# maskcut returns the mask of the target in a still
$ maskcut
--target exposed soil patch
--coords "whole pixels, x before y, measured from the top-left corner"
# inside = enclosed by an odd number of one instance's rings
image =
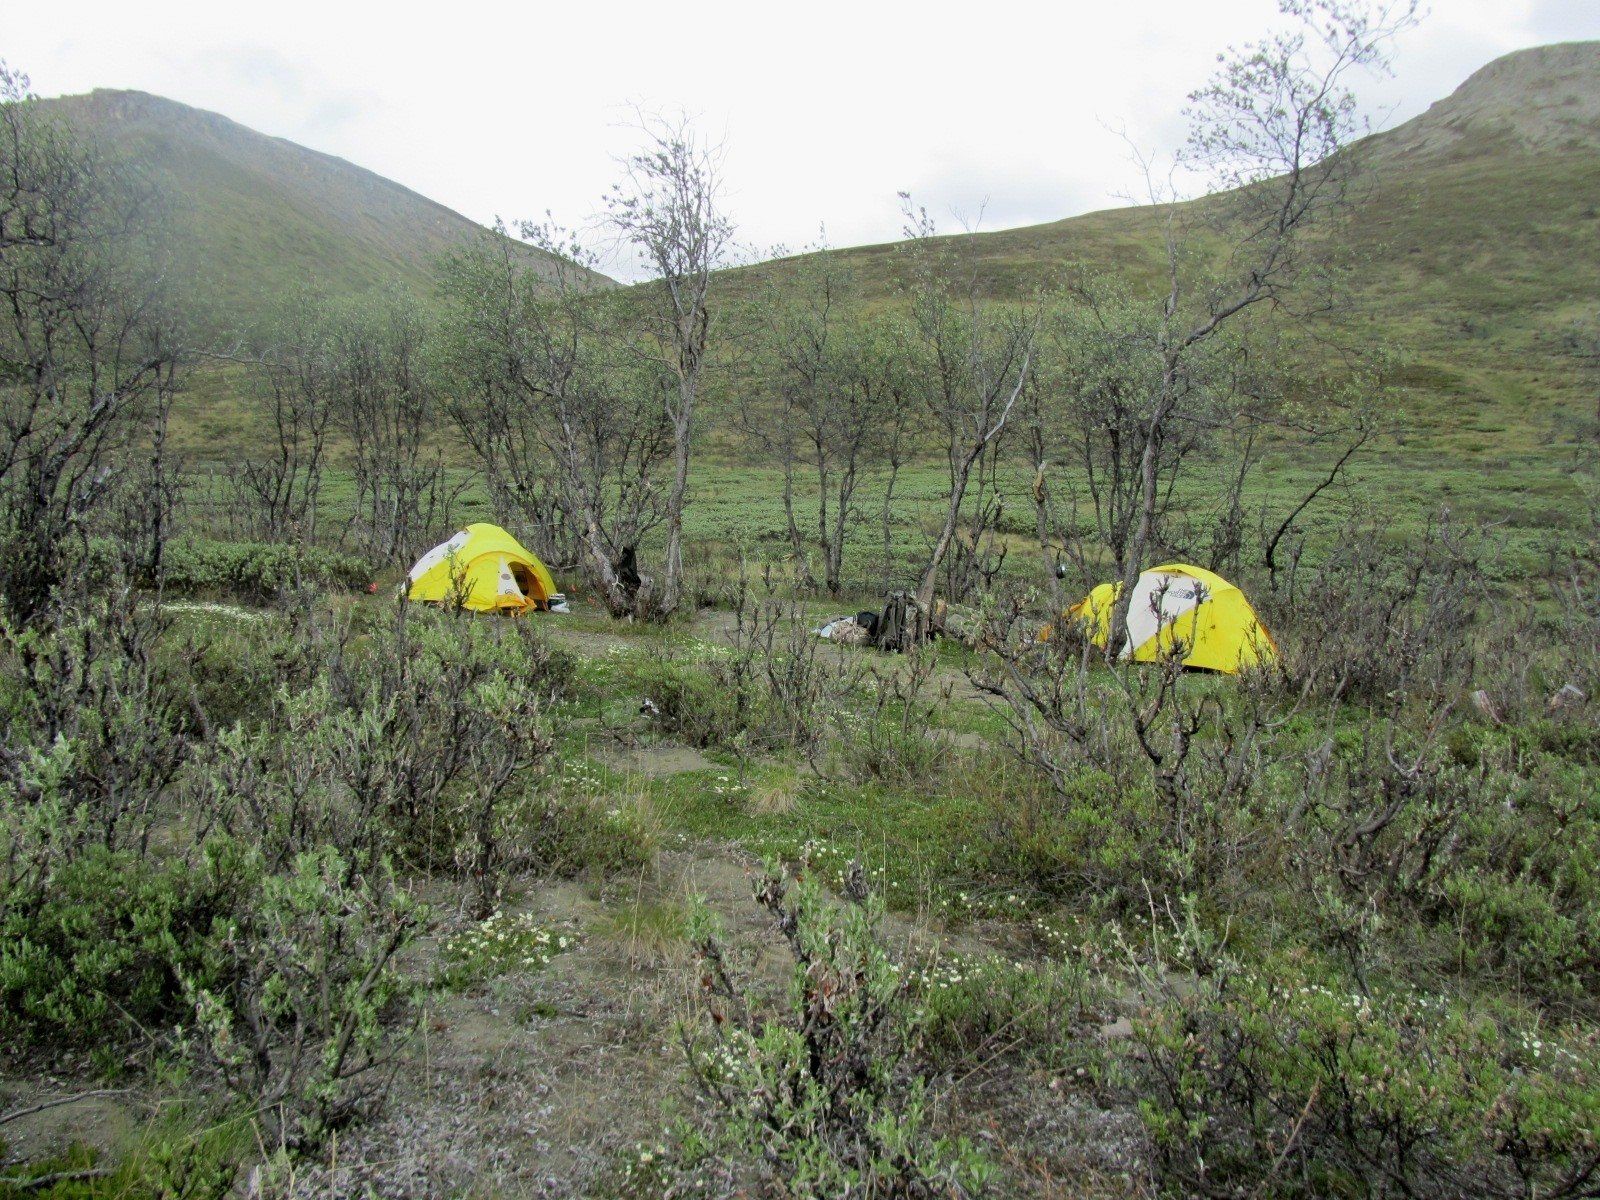
[[[972,1078],[957,1093],[960,1101],[952,1123],[1006,1167],[1007,1195],[1036,1197],[1153,1196],[1157,1193],[1144,1159],[1144,1136],[1139,1116],[1131,1109],[1105,1109],[1084,1092],[1076,1080],[1064,1079],[1049,1072],[1006,1070],[987,1078]]]
[[[0,1162],[35,1160],[65,1151],[75,1143],[89,1147],[100,1157],[113,1161],[132,1141],[150,1117],[137,1094],[130,1090],[109,1089],[90,1079],[74,1080],[0,1077],[0,1134],[8,1153],[0,1156]],[[59,1103],[77,1095],[82,1098]]]
[[[654,873],[601,890],[579,882],[536,883],[512,909],[579,933],[582,942],[542,971],[506,975],[458,993],[435,996],[381,1118],[350,1132],[321,1164],[301,1168],[296,1181],[303,1194],[361,1194],[366,1189],[385,1197],[509,1196],[550,1198],[592,1196],[622,1154],[660,1137],[664,1125],[697,1102],[684,1083],[678,1023],[693,1016],[693,972],[687,945],[644,951],[623,932],[630,905],[641,902],[705,903],[720,924],[730,961],[758,992],[776,996],[787,980],[793,962],[766,914],[750,899],[754,861],[737,849],[699,846],[663,853]],[[1070,1164],[1110,1181],[1130,1169],[1122,1146],[1133,1134],[1086,1101],[1069,1104],[1044,1075],[990,1080],[996,1106],[960,1115],[962,1126],[1008,1156],[1038,1184],[1065,1177],[1064,1148],[1074,1147]],[[923,948],[952,940],[902,918],[890,917],[886,933],[892,941]],[[1105,1152],[1087,1163],[1076,1137],[1092,1131]],[[981,952],[982,942],[968,937],[953,940],[962,952]]]
[[[387,1197],[503,1196],[574,1197],[590,1195],[622,1151],[658,1137],[674,1103],[687,1102],[675,1029],[691,1009],[688,954],[644,954],[606,923],[629,903],[627,894],[603,895],[580,883],[535,884],[513,911],[528,912],[580,935],[580,944],[541,971],[505,975],[457,993],[435,996],[381,1118],[352,1131],[322,1163],[301,1169],[297,1182],[305,1194],[360,1195],[366,1189]],[[653,877],[630,885],[673,898],[701,897],[717,914],[744,962],[780,978],[788,963],[750,897],[746,861],[735,852],[664,852]]]
[[[562,624],[559,617],[553,617],[546,623],[541,623],[539,630],[547,636],[552,644],[585,657],[601,657],[614,649],[626,649],[638,644],[638,639],[610,633],[575,628]]]
[[[609,769],[621,774],[656,779],[692,772],[716,769],[720,765],[705,757],[699,750],[679,745],[663,744],[627,746],[613,743],[591,747],[591,754]]]

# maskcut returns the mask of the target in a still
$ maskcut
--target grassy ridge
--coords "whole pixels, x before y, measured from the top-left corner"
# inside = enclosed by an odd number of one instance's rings
[[[222,116],[141,92],[99,90],[43,102],[51,112],[137,169],[159,201],[161,236],[182,303],[205,331],[220,337],[259,318],[275,300],[310,282],[339,298],[394,288],[425,299],[432,297],[436,257],[482,229],[469,219],[394,182],[344,160],[253,131]],[[530,248],[526,254],[537,264],[548,259]]]
[[[1410,395],[1402,445],[1466,454],[1542,451],[1572,440],[1575,418],[1593,411],[1596,389],[1560,344],[1575,320],[1600,318],[1600,103],[1600,41],[1534,48],[1492,62],[1419,117],[1355,146],[1364,166],[1352,218],[1337,231],[1353,303],[1340,335],[1387,345],[1398,354]],[[1148,206],[1106,210],[1043,225],[949,237],[947,247],[984,296],[1016,299],[1051,284],[1079,266],[1122,275],[1137,290],[1164,287],[1161,232],[1170,209]],[[866,294],[887,303],[899,288],[903,262],[894,243],[838,250]],[[1203,227],[1218,217],[1228,199],[1224,194],[1177,206],[1178,222]],[[746,269],[744,287],[786,274],[802,259],[790,258]]]

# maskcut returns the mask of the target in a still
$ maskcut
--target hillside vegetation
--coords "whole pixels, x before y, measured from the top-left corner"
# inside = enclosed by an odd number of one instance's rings
[[[392,181],[342,159],[251,130],[223,116],[139,91],[101,90],[42,102],[68,125],[135,167],[153,194],[162,251],[171,256],[171,273],[186,309],[213,341],[259,321],[275,302],[310,284],[338,298],[399,289],[422,300],[432,298],[437,257],[482,229],[475,222]],[[539,265],[546,257],[528,248],[528,260]]]
[[[1596,385],[1584,379],[1562,340],[1574,320],[1594,314],[1600,282],[1600,41],[1527,48],[1488,64],[1421,115],[1352,147],[1366,167],[1356,208],[1340,232],[1347,245],[1354,304],[1348,329],[1397,352],[1412,393],[1404,446],[1494,459],[1550,451],[1573,438],[1574,419],[1593,411]],[[1161,287],[1163,207],[1149,206],[1110,209],[1043,225],[951,237],[948,245],[987,297],[1019,299],[1081,267],[1112,271],[1149,290]],[[865,291],[892,300],[904,274],[898,243],[838,250]],[[1183,220],[1203,222],[1229,201],[1222,195],[1184,205]],[[787,259],[750,269],[756,276],[777,277],[805,260]]]
[[[1594,388],[1565,344],[1572,323],[1593,313],[1600,285],[1600,43],[1580,42],[1525,49],[1488,64],[1425,113],[1356,147],[1369,169],[1358,211],[1346,227],[1355,305],[1346,334],[1393,347],[1409,388],[1400,447],[1429,453],[1406,460],[1447,469],[1440,456],[1468,456],[1511,474],[1542,476],[1594,407]],[[49,102],[74,126],[99,138],[140,167],[169,211],[165,223],[178,287],[209,327],[233,330],[261,320],[276,300],[311,282],[337,298],[397,287],[429,303],[438,294],[438,255],[458,246],[479,228],[462,216],[353,164],[257,133],[220,116],[142,93],[102,90]],[[1161,270],[1161,206],[1112,208],[1044,225],[951,237],[951,247],[987,297],[1019,298],[1084,266],[1155,287]],[[184,447],[201,458],[234,451],[242,424],[226,372],[198,378],[179,424]],[[892,303],[904,256],[889,244],[837,250],[865,294]],[[784,259],[743,269],[729,277],[731,293],[757,295],[749,281],[783,277],[804,259]],[[1193,201],[1194,220],[1226,200]]]

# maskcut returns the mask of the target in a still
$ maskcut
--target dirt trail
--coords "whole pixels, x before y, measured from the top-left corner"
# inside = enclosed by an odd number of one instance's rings
[[[686,1087],[676,1029],[694,1015],[694,978],[686,943],[648,944],[628,935],[626,917],[632,904],[702,902],[716,919],[735,969],[761,991],[776,996],[793,966],[788,949],[750,893],[755,860],[736,848],[707,844],[663,853],[653,871],[600,892],[580,882],[536,883],[508,911],[535,914],[551,927],[578,933],[582,942],[541,971],[503,976],[462,992],[436,996],[381,1117],[347,1135],[328,1162],[302,1169],[298,1181],[303,1195],[372,1193],[393,1197],[576,1197],[592,1195],[621,1155],[641,1143],[658,1141],[672,1116],[695,1102]],[[901,917],[891,917],[886,933],[895,944],[926,946],[936,941],[970,954],[985,949],[975,937],[946,938]]]
[[[699,895],[718,917],[742,960],[766,974],[786,965],[750,895],[747,860],[736,852],[705,847],[663,854],[653,873],[600,893],[578,882],[535,884],[509,911],[530,913],[582,940],[542,971],[502,976],[456,994],[436,995],[381,1117],[351,1132],[327,1162],[301,1170],[302,1194],[375,1194],[398,1197],[495,1196],[572,1197],[589,1196],[619,1155],[644,1140],[657,1141],[673,1104],[686,1097],[675,1028],[689,1012],[691,975],[685,946],[642,946],[619,929],[628,906],[640,896],[679,904]]]
[[[0,1117],[9,1117],[0,1126],[7,1158],[24,1161],[59,1152],[78,1142],[103,1158],[116,1158],[152,1120],[152,1115],[137,1090],[109,1088],[86,1071],[59,1076],[0,1077]],[[59,1103],[77,1095],[83,1098]],[[20,1116],[27,1109],[38,1109]]]

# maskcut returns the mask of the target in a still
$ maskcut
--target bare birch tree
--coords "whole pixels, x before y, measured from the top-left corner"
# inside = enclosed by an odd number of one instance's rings
[[[824,587],[834,597],[843,590],[845,548],[851,527],[861,516],[855,499],[860,485],[890,454],[899,424],[901,378],[898,349],[885,322],[865,315],[855,297],[854,280],[830,252],[825,250],[798,265],[796,275],[764,300],[760,364],[773,373],[772,396],[745,400],[740,416],[747,440],[778,458],[783,474],[783,495],[790,544],[799,560],[802,585],[813,584],[808,558],[812,546],[820,554]],[[803,534],[794,507],[796,471],[808,470],[814,481],[815,516],[812,535]]]
[[[347,533],[359,548],[381,561],[410,562],[452,522],[452,509],[461,487],[449,481],[440,434],[444,428],[440,400],[425,357],[425,330],[421,313],[397,299],[355,306],[335,322],[332,343],[335,395],[334,418],[345,439],[357,495]]]
[[[992,462],[1032,369],[1038,321],[1036,312],[1016,305],[985,305],[978,301],[975,281],[962,279],[946,242],[940,240],[925,209],[916,208],[903,196],[907,221],[906,252],[911,258],[911,312],[906,334],[908,393],[932,421],[932,432],[945,463],[949,489],[945,509],[920,569],[914,597],[923,613],[931,611],[935,591],[948,554],[960,534],[973,476],[985,461]],[[982,531],[971,533],[976,546]]]
[[[460,434],[481,465],[497,503],[556,565],[571,559],[613,615],[642,615],[641,606],[649,602],[637,564],[641,542],[665,517],[658,476],[672,454],[674,432],[661,396],[660,374],[646,370],[617,343],[623,298],[595,290],[589,257],[572,238],[546,225],[524,225],[523,237],[556,257],[553,273],[534,272],[517,246],[501,232],[466,247],[451,263],[447,286],[452,316],[448,365],[453,390],[448,409]]]
[[[1108,654],[1118,653],[1125,637],[1128,605],[1155,536],[1162,502],[1161,450],[1191,392],[1195,364],[1240,320],[1257,309],[1293,309],[1326,303],[1320,267],[1329,242],[1311,238],[1345,210],[1359,160],[1351,145],[1365,130],[1350,83],[1360,71],[1386,69],[1392,37],[1415,21],[1415,0],[1372,5],[1356,0],[1280,0],[1280,9],[1295,27],[1225,54],[1213,80],[1190,96],[1190,139],[1182,164],[1204,173],[1208,185],[1224,194],[1197,212],[1212,223],[1202,234],[1227,246],[1221,257],[1197,252],[1198,231],[1186,224],[1198,210],[1176,206],[1170,189],[1152,185],[1152,200],[1162,201],[1166,284],[1152,320],[1154,341],[1134,421],[1137,498],[1120,576],[1122,587],[1112,615]]]
[[[700,137],[687,118],[640,117],[644,148],[623,160],[624,177],[606,197],[607,220],[621,240],[636,252],[651,277],[640,288],[640,313],[644,335],[656,365],[670,382],[661,392],[673,436],[672,473],[664,505],[665,549],[661,581],[648,606],[653,617],[664,618],[676,611],[683,594],[683,515],[688,493],[691,456],[713,329],[712,283],[715,270],[727,262],[735,226],[722,208],[721,150]]]
[[[249,368],[258,409],[270,427],[266,454],[244,459],[235,465],[228,476],[232,505],[247,537],[266,541],[299,540],[314,542],[318,532],[323,479],[333,416],[336,383],[326,299],[313,294],[300,294],[287,303],[263,331]]]
[[[1155,483],[1149,517],[1149,540],[1159,543],[1186,463],[1233,425],[1242,399],[1236,373],[1246,357],[1237,338],[1211,338],[1204,351],[1186,355],[1170,381],[1175,400],[1170,416],[1153,430],[1146,428],[1151,383],[1161,372],[1159,316],[1120,282],[1090,275],[1074,283],[1045,323],[1038,366],[1037,395],[1029,397],[1028,440],[1034,504],[1042,535],[1061,561],[1073,563],[1085,578],[1103,571],[1103,554],[1119,579],[1126,571],[1144,509],[1145,451]],[[1094,547],[1082,545],[1084,529],[1092,529]]]
[[[42,614],[68,568],[68,557],[115,503],[125,507],[134,446],[150,434],[164,443],[165,414],[176,386],[180,354],[176,330],[159,305],[156,282],[138,261],[145,199],[119,169],[52,119],[30,96],[26,79],[0,64],[0,595],[15,618],[27,623]],[[168,466],[158,449],[156,484],[166,496]]]

